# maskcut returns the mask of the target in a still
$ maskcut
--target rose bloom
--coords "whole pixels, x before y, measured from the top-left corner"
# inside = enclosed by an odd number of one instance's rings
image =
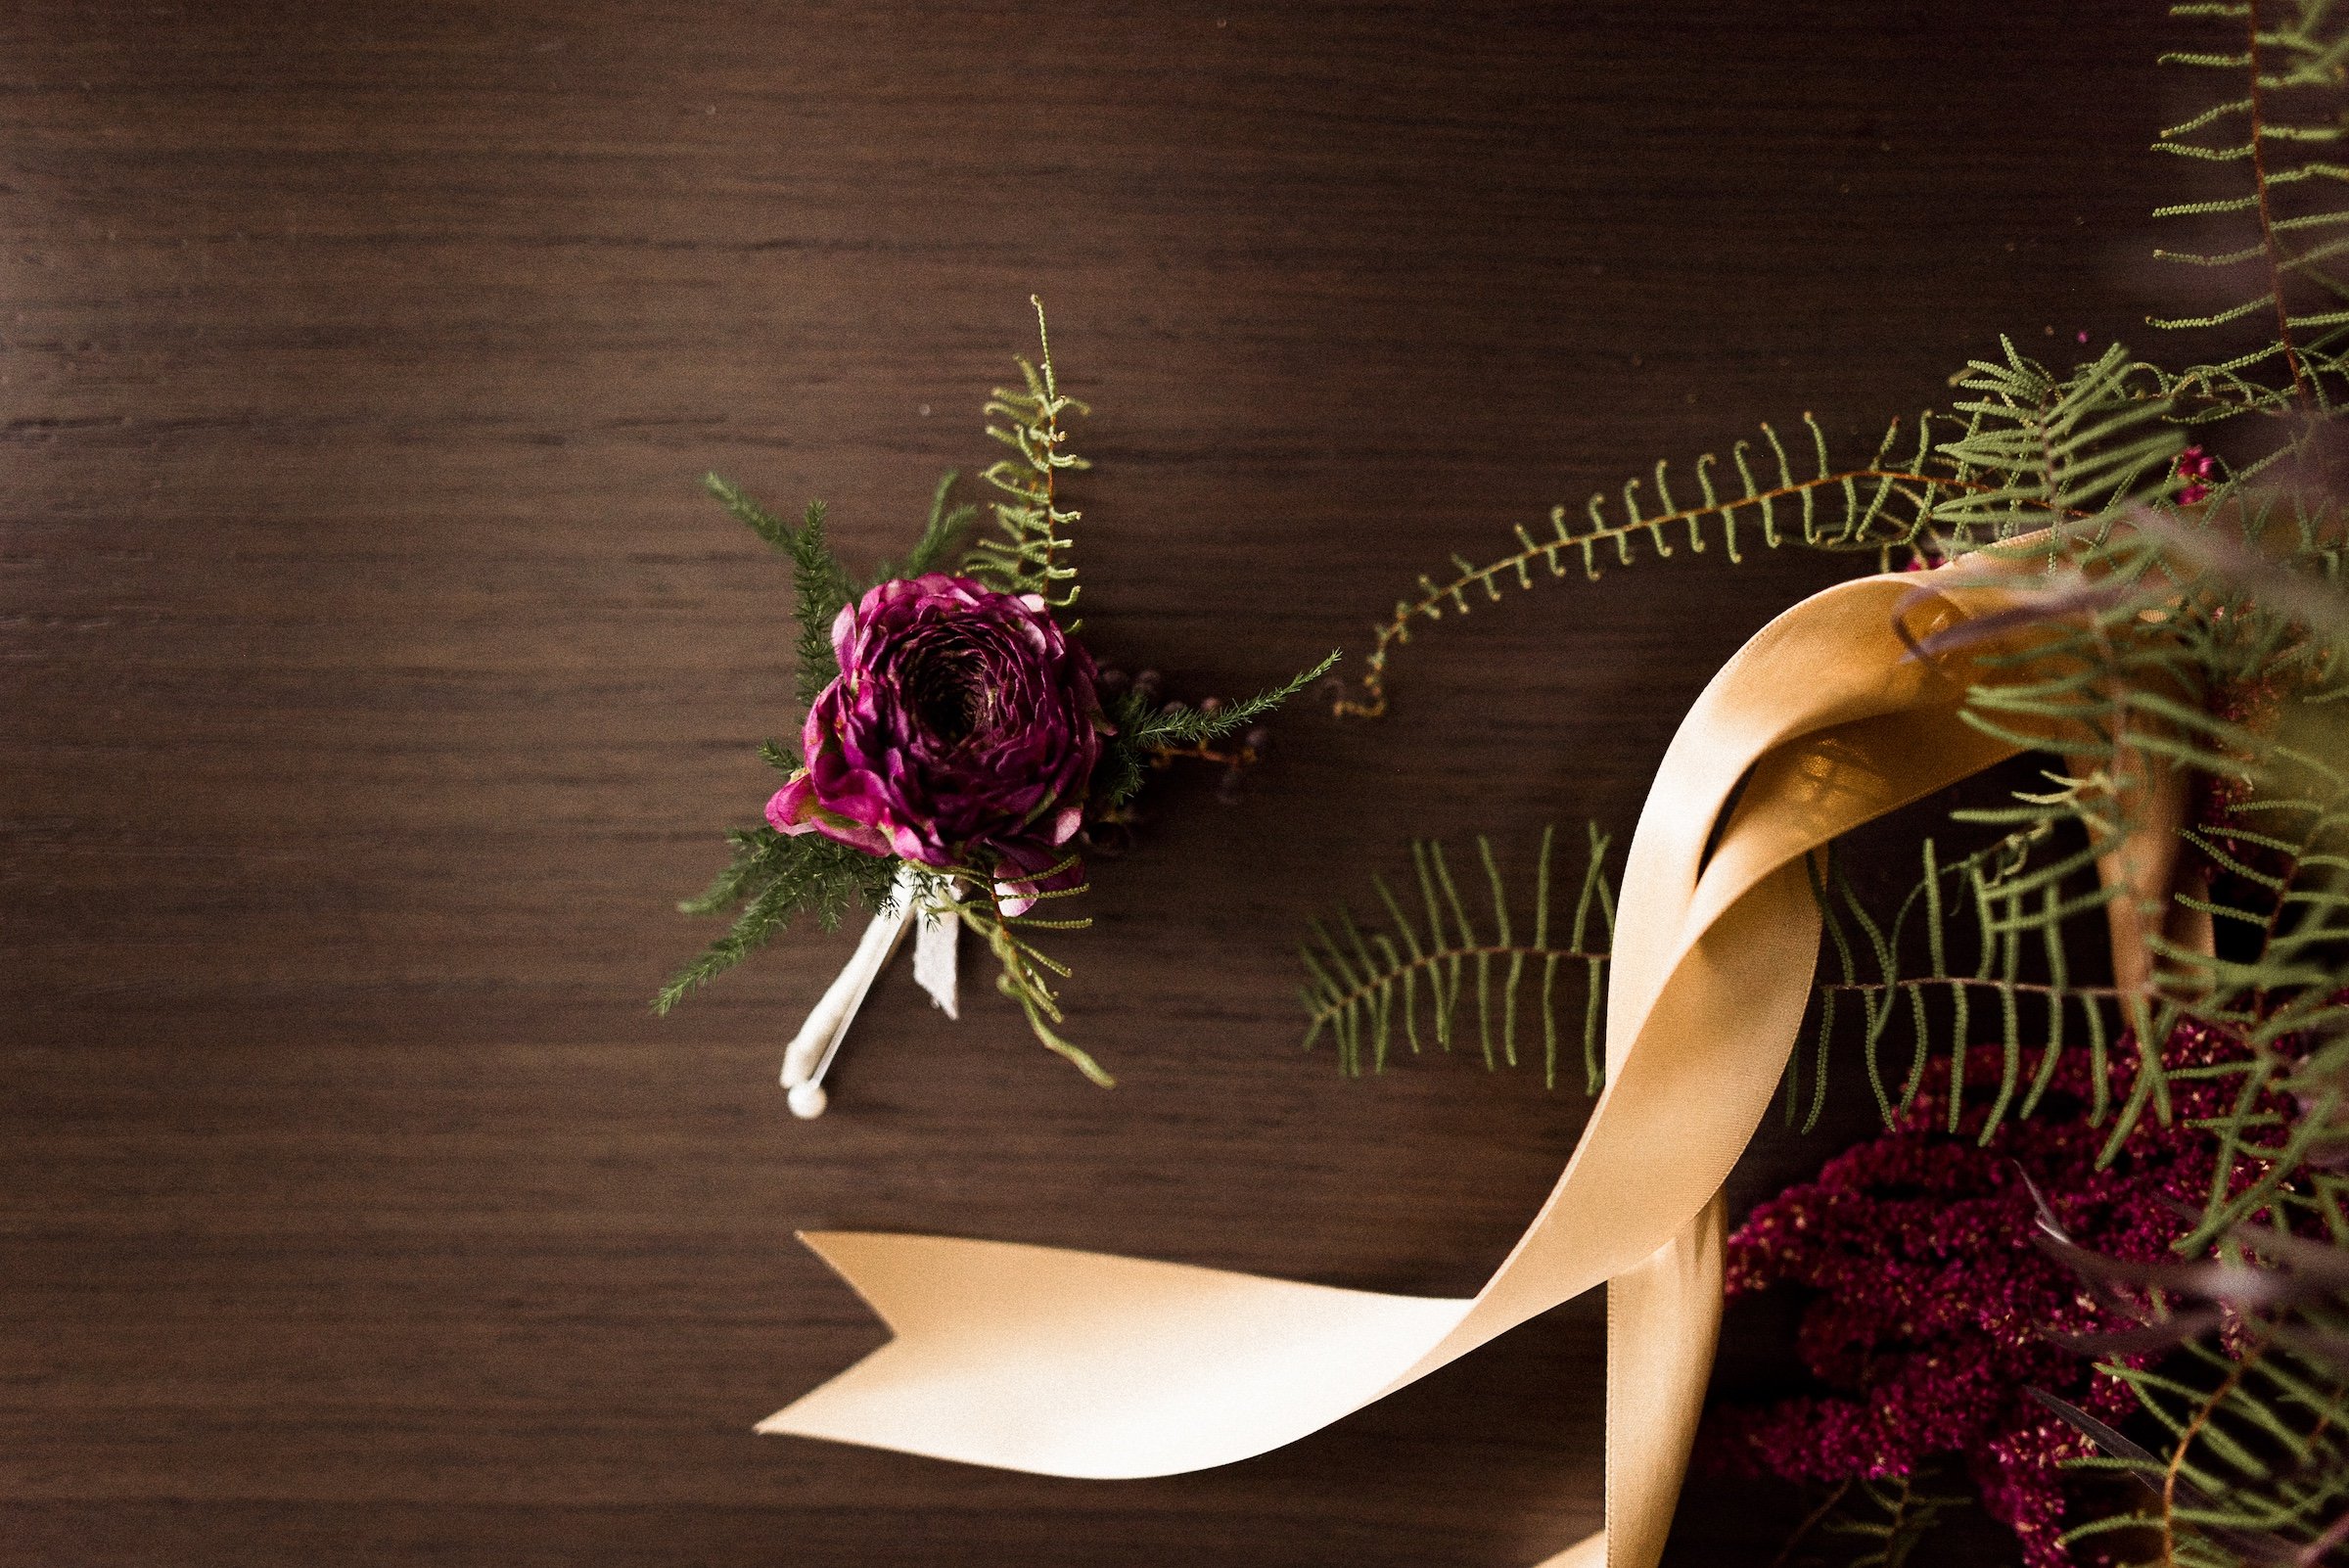
[[[1040,596],[998,593],[966,578],[934,574],[880,583],[839,614],[830,632],[841,672],[811,705],[803,733],[805,768],[767,803],[766,820],[786,835],[814,831],[858,849],[943,869],[991,857],[1005,870],[1038,871],[1068,857],[1104,736],[1115,732],[1101,713],[1093,659],[1052,621]],[[1006,906],[1026,907],[1035,889],[1012,880]]]

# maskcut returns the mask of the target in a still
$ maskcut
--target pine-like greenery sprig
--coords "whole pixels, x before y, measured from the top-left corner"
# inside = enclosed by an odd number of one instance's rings
[[[829,545],[825,530],[826,509],[822,501],[810,501],[797,529],[774,516],[738,487],[714,473],[705,477],[705,485],[737,519],[791,561],[795,597],[794,619],[798,628],[796,670],[797,692],[802,709],[811,706],[819,692],[840,672],[829,635],[835,620],[855,594],[851,579]]]
[[[876,912],[888,906],[898,864],[814,835],[787,836],[763,825],[727,834],[736,855],[703,895],[679,903],[681,913],[708,916],[741,906],[729,929],[668,982],[654,1000],[655,1012],[665,1015],[689,992],[747,958],[804,913],[811,914],[823,931],[835,930],[855,903]]]

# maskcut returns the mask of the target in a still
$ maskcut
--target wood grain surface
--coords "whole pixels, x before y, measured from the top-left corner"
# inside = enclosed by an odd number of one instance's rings
[[[1721,659],[1775,611],[1843,569],[1815,559],[1688,557],[1557,585],[1414,642],[1377,724],[1295,711],[1242,806],[1177,779],[1136,853],[1097,874],[1096,930],[1070,941],[1072,1028],[1124,1081],[1092,1090],[986,994],[949,1028],[893,972],[835,1075],[833,1115],[796,1124],[772,1080],[780,1046],[850,939],[791,940],[660,1023],[646,998],[706,933],[675,914],[769,787],[752,747],[792,724],[783,569],[695,487],[714,467],[784,506],[822,495],[852,561],[900,549],[940,470],[986,461],[977,411],[1047,300],[1063,375],[1098,411],[1081,430],[1087,629],[1106,657],[1196,693],[1250,689],[1365,632],[1414,576],[1630,476],[1814,410],[1840,440],[1927,402],[2003,330],[2058,358],[2080,334],[2143,342],[2162,19],[2147,0],[1979,5],[1012,5],[16,0],[0,12],[0,1563],[12,1565],[1524,1564],[1598,1522],[1601,1313],[1584,1300],[1331,1430],[1257,1462],[1161,1482],[1068,1483],[752,1435],[751,1423],[880,1342],[859,1305],[791,1239],[795,1226],[919,1228],[1116,1250],[1393,1291],[1466,1292],[1497,1263],[1557,1173],[1586,1110],[1581,1094],[1442,1058],[1351,1084],[1300,1040],[1291,943],[1307,914],[1400,863],[1409,834],[1489,832],[1521,853],[1548,819],[1628,827],[1676,719]],[[1683,1507],[1677,1563],[1767,1563],[1800,1499],[1700,1478]],[[1734,1319],[1723,1386],[1784,1378],[1785,1321]],[[1834,1146],[1771,1130],[1737,1176],[1742,1207]]]

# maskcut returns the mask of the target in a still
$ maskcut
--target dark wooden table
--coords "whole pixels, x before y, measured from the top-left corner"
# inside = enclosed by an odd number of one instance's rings
[[[1583,1096],[1441,1059],[1356,1084],[1298,1046],[1293,936],[1420,831],[1529,845],[1543,821],[1629,823],[1681,708],[1746,633],[1837,568],[1815,559],[1687,560],[1555,587],[1414,644],[1379,724],[1294,713],[1245,805],[1177,781],[1139,853],[1099,876],[1098,930],[1071,941],[1073,1028],[1125,1081],[1104,1094],[1038,1050],[994,997],[944,1027],[900,972],[881,986],[820,1124],[792,1122],[772,1079],[780,1046],[849,938],[794,940],[661,1023],[645,1000],[704,933],[673,914],[769,787],[751,747],[792,723],[783,570],[695,488],[716,467],[785,505],[821,494],[853,560],[900,548],[940,469],[984,462],[977,404],[1030,341],[1029,293],[1046,297],[1065,378],[1099,410],[1082,432],[1088,625],[1105,655],[1196,691],[1238,691],[1346,645],[1424,568],[1503,548],[1509,525],[1813,408],[1839,440],[1946,394],[1945,376],[2005,330],[2045,352],[2144,335],[2146,208],[2162,193],[2157,5],[1212,6],[115,3],[21,0],[0,17],[0,1562],[11,1564],[1526,1564],[1598,1519],[1600,1313],[1585,1300],[1295,1449],[1219,1472],[1135,1484],[1067,1483],[751,1435],[750,1424],[880,1341],[861,1308],[790,1236],[802,1225],[921,1228],[1127,1251],[1385,1290],[1465,1292],[1497,1261],[1559,1170]],[[1794,1500],[1700,1480],[1683,1510],[1681,1562],[1767,1562]],[[1830,1145],[1771,1130],[1738,1175],[1741,1204],[1814,1165]],[[1782,1323],[1739,1320],[1722,1376],[1765,1383],[1783,1361]]]

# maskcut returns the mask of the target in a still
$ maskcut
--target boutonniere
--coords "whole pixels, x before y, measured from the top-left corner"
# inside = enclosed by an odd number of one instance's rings
[[[790,559],[797,599],[799,694],[805,714],[797,748],[769,741],[760,754],[785,779],[766,804],[763,824],[729,834],[734,858],[703,895],[679,906],[693,915],[737,911],[731,927],[663,989],[656,1012],[743,959],[803,913],[833,930],[854,902],[874,912],[857,949],[786,1052],[783,1080],[801,1116],[822,1113],[822,1079],[868,988],[909,931],[917,931],[916,976],[950,1017],[956,1010],[953,950],[961,929],[983,941],[997,966],[996,989],[1019,1004],[1037,1039],[1105,1087],[1112,1077],[1065,1036],[1054,983],[1071,972],[1037,944],[1091,923],[1069,904],[1087,890],[1086,853],[1121,839],[1133,822],[1129,804],[1152,774],[1182,759],[1205,760],[1235,777],[1263,752],[1262,718],[1333,666],[1337,655],[1244,702],[1167,702],[1149,672],[1130,680],[1098,668],[1070,613],[1079,595],[1065,480],[1090,466],[1068,449],[1067,420],[1090,411],[1059,389],[1038,303],[1039,357],[1019,359],[1023,386],[992,392],[987,434],[1011,451],[984,472],[995,531],[972,538],[980,507],[953,503],[954,473],[938,484],[926,524],[908,555],[857,583],[829,545],[820,502],[790,525],[714,474],[706,483],[732,513]]]

